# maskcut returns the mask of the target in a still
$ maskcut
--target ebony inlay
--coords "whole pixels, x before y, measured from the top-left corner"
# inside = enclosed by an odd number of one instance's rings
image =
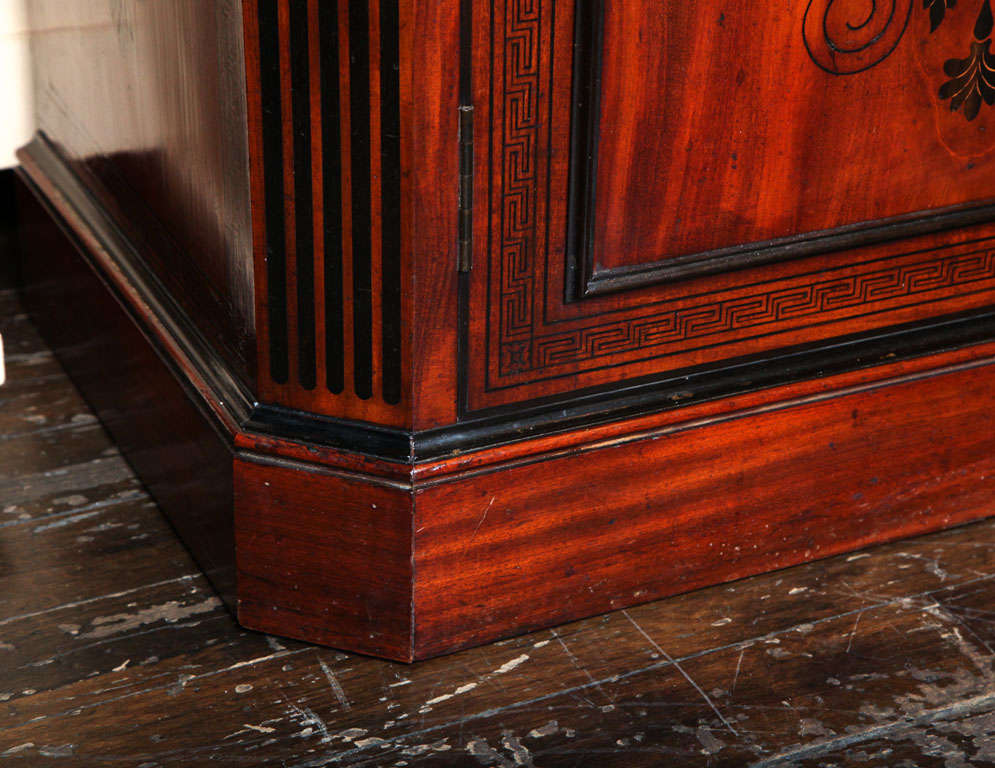
[[[339,396],[368,400],[378,395],[389,405],[401,404],[403,390],[401,285],[403,241],[400,28],[398,0],[371,3],[367,0],[260,0],[257,11],[260,76],[259,105],[263,130],[265,289],[268,323],[260,338],[269,354],[268,378],[281,387],[281,398],[294,400],[297,390],[302,410],[319,410],[322,397]],[[283,38],[279,34],[281,18],[289,29]],[[281,119],[291,126],[285,136],[281,131]]]
[[[382,248],[382,341],[383,397],[387,403],[398,403],[401,398],[401,234],[402,221],[401,202],[401,126],[400,109],[398,0],[380,0],[380,17],[381,172]]]
[[[260,74],[260,90],[266,96],[262,100],[262,139],[264,156],[265,216],[265,250],[269,328],[269,342],[270,376],[275,382],[283,383],[288,380],[289,370],[287,326],[285,237],[282,127],[282,111],[278,0],[259,0],[258,10]]]

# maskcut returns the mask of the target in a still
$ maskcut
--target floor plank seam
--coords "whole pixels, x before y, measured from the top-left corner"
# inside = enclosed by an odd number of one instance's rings
[[[850,747],[909,728],[930,725],[939,720],[991,711],[995,705],[995,694],[985,694],[949,706],[929,710],[912,717],[907,717],[888,723],[814,744],[807,745],[750,764],[748,768],[775,768],[788,765],[799,759],[830,755],[842,748]]]
[[[366,752],[376,747],[382,748],[384,743],[397,745],[403,740],[411,740],[458,725],[495,716],[504,712],[531,706],[565,695],[595,688],[601,685],[672,666],[672,662],[662,661],[635,669],[619,675],[614,675],[504,706],[486,710],[390,739],[386,739],[383,743],[361,747],[298,763],[289,764],[286,768],[322,768],[333,758],[339,760]],[[954,587],[960,588],[974,584],[995,580],[995,573],[984,576],[953,585],[904,596],[826,617],[798,623],[789,627],[752,638],[685,655],[675,659],[677,663],[683,663],[727,650],[756,644],[795,632],[798,626],[815,626],[872,610],[898,605],[907,605],[909,601],[926,598]],[[921,611],[926,606],[917,606]]]

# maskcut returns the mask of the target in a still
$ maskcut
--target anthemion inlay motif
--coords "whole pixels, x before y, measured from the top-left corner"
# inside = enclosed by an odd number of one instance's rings
[[[916,0],[893,0],[884,3],[874,2],[855,3],[838,0],[810,0],[806,10],[803,27],[805,45],[813,61],[825,71],[835,75],[851,75],[866,71],[885,60],[897,48],[909,26]],[[968,121],[976,119],[983,104],[995,105],[995,55],[990,50],[994,22],[990,0],[981,0],[966,57],[947,59],[942,67],[947,79],[939,89],[938,98],[948,101],[951,111],[960,111]],[[922,9],[928,15],[931,33],[935,32],[948,20],[958,14],[971,12],[963,6],[976,4],[963,3],[957,8],[957,0],[923,0]]]

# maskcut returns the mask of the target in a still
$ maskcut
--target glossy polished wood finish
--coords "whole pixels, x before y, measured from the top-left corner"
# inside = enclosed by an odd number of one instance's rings
[[[121,362],[89,376],[95,358],[74,353],[73,338],[61,344],[63,358],[144,477],[161,480],[151,487],[205,564],[234,540],[238,554],[237,605],[240,619],[248,626],[407,661],[443,653],[527,629],[867,544],[990,514],[991,441],[992,347],[991,343],[669,412],[664,418],[642,419],[405,468],[324,455],[325,466],[312,463],[322,454],[244,433],[234,418],[208,408],[196,393],[177,388],[176,373],[153,364],[142,337],[69,321],[75,312],[96,319],[121,312],[84,262],[110,275],[107,253],[70,207],[71,220],[47,218],[27,230],[58,232],[51,220],[73,233],[76,243],[27,250],[29,292],[46,332],[57,341],[73,334],[106,346],[100,358]],[[137,401],[122,399],[114,383],[129,370],[142,372],[144,384],[128,388]],[[135,316],[147,338],[155,338],[154,313]],[[234,537],[218,528],[234,508]],[[230,508],[221,491],[235,489]],[[40,173],[25,153],[28,172]]]
[[[397,425],[410,424],[408,344],[402,344],[403,328],[410,325],[409,292],[402,292],[403,275],[409,275],[410,221],[401,169],[410,163],[401,125],[401,103],[409,98],[399,64],[402,28],[398,0],[367,3],[248,0],[243,4],[247,50],[252,171],[261,397],[299,409]]]
[[[37,125],[55,144],[143,255],[145,261],[208,340],[247,384],[254,382],[255,334],[247,155],[244,51],[239,0],[220,0],[207,7],[198,0],[169,0],[155,3],[30,0],[26,3],[30,22]]]
[[[951,11],[934,33],[924,3],[812,2],[791,10],[747,2],[704,2],[669,4],[664,10],[650,0],[633,0],[623,3],[591,3],[604,6],[604,31],[597,143],[597,186],[593,251],[596,271],[609,271],[722,248],[804,234],[994,198],[995,186],[984,159],[995,147],[995,111],[985,108],[971,122],[937,95],[945,80],[944,61],[968,54],[980,2],[969,2]],[[643,45],[627,43],[637,28]],[[834,42],[838,50],[834,61],[829,50]]]
[[[442,180],[459,174],[451,138],[457,133],[459,58],[442,53],[459,47],[459,0],[436,3],[258,0],[244,1],[254,241],[260,396],[265,401],[321,414],[412,429],[452,423],[459,417],[457,372],[455,242],[456,216],[454,190]]]
[[[129,313],[127,300],[110,296],[95,266],[84,257],[85,250],[65,222],[51,214],[37,189],[19,186],[19,228],[23,238],[21,265],[26,303],[44,335],[103,424],[183,538],[219,593],[228,601],[235,597],[234,527],[232,517],[232,450],[229,438],[205,417],[203,403],[191,397],[182,380],[147,342]]]
[[[429,656],[582,616],[857,548],[873,542],[913,535],[991,514],[995,479],[995,425],[988,405],[995,394],[992,361],[943,374],[918,376],[911,381],[787,405],[775,411],[745,412],[717,422],[694,424],[588,450],[549,455],[423,489],[415,500],[415,633],[417,654]]]
[[[969,53],[979,2],[958,9],[931,35],[924,10],[909,3],[801,3],[787,12],[752,8],[752,4],[684,3],[650,14],[645,3],[568,3],[482,0],[470,4],[474,135],[474,266],[467,290],[466,410],[484,410],[670,372],[746,354],[777,354],[776,349],[992,303],[991,288],[973,282],[995,278],[986,254],[967,274],[946,260],[961,243],[974,240],[986,253],[993,234],[989,164],[991,109],[970,120],[937,97],[944,59]],[[803,32],[807,18],[866,19],[872,41],[889,9],[910,22],[898,48],[874,68],[855,74],[827,74],[808,53]],[[589,213],[581,189],[585,173],[598,181]],[[588,41],[600,6],[604,13],[604,35]],[[929,51],[930,62],[917,62],[917,45]],[[601,56],[602,69],[592,72],[587,59]],[[577,27],[576,6],[588,14]],[[932,80],[919,84],[922,67]]]
[[[233,604],[244,625],[410,662],[520,631],[992,514],[989,405],[995,380],[995,220],[984,166],[990,94],[949,61],[946,76],[968,87],[962,94],[907,88],[893,102],[917,119],[909,130],[879,102],[921,47],[934,56],[963,55],[959,34],[984,50],[988,7],[939,11],[903,5],[910,23],[896,31],[871,13],[863,31],[895,44],[876,62],[873,45],[854,51],[862,71],[822,56],[809,21],[826,12],[826,32],[860,3],[800,4],[755,36],[743,24],[744,3],[719,17],[708,3],[644,13],[646,3],[553,3],[546,0],[252,0],[220,7],[202,28],[189,4],[152,6],[125,0],[111,26],[64,32],[78,49],[35,49],[47,79],[41,135],[20,154],[35,228],[49,221],[69,237],[56,249],[23,254],[39,323],[58,345],[86,396],[121,434],[122,444],[203,562],[236,569]],[[191,186],[114,186],[146,166],[122,161],[128,135],[182,156],[183,127],[201,112],[205,123],[190,131],[191,154],[170,167]],[[119,379],[95,380],[60,328],[88,303],[113,321],[92,330],[122,369]],[[712,77],[736,59],[744,82],[652,89],[679,68]],[[97,103],[118,111],[119,133],[82,105],[78,89],[119,66]],[[617,264],[585,262],[577,243],[620,237],[631,238]],[[230,238],[179,213],[200,204],[218,214],[239,200]],[[156,96],[163,82],[127,63],[148,59],[194,95],[176,102]],[[227,61],[244,52],[244,70],[192,84],[191,62]],[[682,165],[661,135],[693,135],[697,152]],[[770,69],[780,60],[814,72],[778,86]],[[705,159],[737,151],[737,171],[707,173]],[[833,115],[812,111],[819,88],[851,132],[831,130]],[[143,126],[160,106],[176,133],[161,137]],[[150,35],[158,13],[166,15],[156,46],[132,47],[129,35]],[[779,179],[747,210],[763,167]],[[649,72],[646,86],[620,87],[632,67]],[[673,234],[680,241],[667,259],[647,253]],[[247,324],[246,353],[234,360],[229,343]],[[203,181],[190,170],[203,152],[214,161]],[[898,136],[889,143],[871,120],[854,127],[862,110]],[[226,284],[215,270],[223,262],[242,277]],[[939,114],[945,108],[940,135],[919,117]],[[251,292],[251,304],[231,304],[237,286]],[[230,130],[243,133],[222,151],[215,143]],[[585,210],[585,173],[598,184]],[[720,103],[733,109],[724,125],[716,121]]]
[[[639,432],[628,424],[622,437],[491,465],[402,482],[280,462],[240,461],[235,465],[241,623],[251,627],[411,662],[540,627],[846,551],[880,541],[914,535],[989,515],[995,484],[995,426],[988,405],[995,391],[995,360],[961,352],[939,369],[914,371],[813,396],[788,397],[772,406],[727,410],[721,418],[704,418]]]
[[[485,312],[471,313],[467,363],[468,401],[471,410],[513,405],[524,399],[548,397],[617,380],[671,374],[746,355],[767,355],[773,360],[783,348],[991,305],[995,278],[995,226],[983,225],[794,261],[693,280],[655,296],[634,292],[564,303],[554,273],[541,259],[531,261],[536,273],[510,286],[501,276],[516,265],[492,253],[489,274],[474,274],[469,294],[470,305],[489,307]]]
[[[239,588],[238,619],[246,627],[408,662],[420,656],[415,645],[412,600],[414,569],[410,488],[405,483],[384,483],[373,478],[314,472],[305,465],[280,465],[245,456],[235,463],[236,544]]]

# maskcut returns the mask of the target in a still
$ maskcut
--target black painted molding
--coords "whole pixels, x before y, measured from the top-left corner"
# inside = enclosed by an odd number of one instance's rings
[[[590,286],[595,278],[593,248],[601,104],[601,81],[603,54],[604,0],[578,0],[575,5],[574,46],[567,215],[566,301],[570,301],[590,293]]]
[[[256,402],[143,263],[136,250],[43,136],[36,138],[25,152],[60,192],[92,242],[98,243],[103,257],[112,260],[154,318],[181,350],[186,362],[211,389],[213,399],[222,405],[235,423],[248,432],[341,449],[407,465],[542,436],[673,409],[734,395],[927,355],[995,340],[995,307],[963,313],[749,357],[575,393],[568,397],[535,401],[467,415],[461,422],[443,428],[415,432],[321,416]],[[109,291],[126,307],[135,323],[194,399],[202,397],[194,391],[178,362],[159,345],[145,318],[105,279]]]
[[[628,381],[611,388],[575,393],[568,399],[550,399],[478,413],[454,425],[426,431],[413,432],[336,419],[270,406],[257,406],[245,426],[251,431],[362,453],[387,460],[410,463],[440,459],[457,454],[674,409],[726,397],[899,361],[995,340],[995,311],[971,312],[887,329],[875,334],[839,338],[830,343],[782,350],[775,356],[759,356],[726,361],[721,365],[671,372],[667,376]]]

